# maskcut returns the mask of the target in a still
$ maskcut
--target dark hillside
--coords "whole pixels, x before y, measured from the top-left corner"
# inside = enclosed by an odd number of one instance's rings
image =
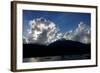
[[[48,56],[57,56],[72,55],[77,55],[88,54],[92,53],[90,52],[91,50],[90,46],[91,48],[90,44],[84,44],[79,42],[68,40],[61,39],[63,40],[59,40],[52,43],[47,46],[43,45],[35,44],[23,44],[23,58],[37,57]]]

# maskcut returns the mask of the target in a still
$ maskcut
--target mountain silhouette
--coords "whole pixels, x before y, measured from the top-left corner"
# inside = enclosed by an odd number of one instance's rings
[[[89,59],[90,57],[91,50],[90,46],[91,48],[90,44],[85,44],[80,42],[69,40],[62,39],[58,40],[46,46],[47,45],[33,44],[23,44],[23,58],[37,57],[50,56],[57,56],[72,55],[76,55],[89,54]]]

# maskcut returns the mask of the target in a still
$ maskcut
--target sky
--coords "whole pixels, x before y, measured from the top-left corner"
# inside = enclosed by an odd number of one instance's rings
[[[91,17],[90,13],[82,13],[68,12],[57,12],[53,11],[55,12],[51,11],[41,11],[27,10],[23,10],[23,31],[24,33],[28,31],[25,30],[29,28],[29,21],[37,18],[43,17],[55,23],[57,26],[58,27],[60,28],[60,32],[64,32],[63,33],[70,30],[74,29],[78,26],[76,25],[80,23],[78,22],[82,22],[81,21],[85,23],[85,24],[90,26],[91,22],[90,23]]]
[[[90,42],[90,35],[91,19],[91,14],[89,13],[69,12],[63,12],[47,11],[43,11],[27,10],[23,10],[23,34],[25,37],[27,33],[29,33],[27,38],[33,40],[30,42],[34,42],[37,43],[35,42],[41,43],[39,42],[44,43],[42,42],[47,43],[49,43],[56,40],[63,38],[65,38],[67,41],[68,39],[72,40],[84,42]],[[41,17],[44,18],[46,19],[44,20],[49,20],[50,22],[47,26],[44,22],[42,25],[41,18]],[[32,28],[35,29],[31,31],[31,34],[28,30],[27,32],[28,28],[30,31],[30,28],[29,23],[31,22]],[[41,22],[40,26],[39,24],[38,26],[37,21],[35,21],[35,19],[39,20],[39,22]],[[59,30],[60,28],[59,33],[57,29],[59,28]],[[73,31],[71,32],[69,34],[69,31]],[[39,30],[39,31],[36,30],[40,29]],[[32,25],[33,24],[34,22],[34,25]],[[57,34],[56,32],[57,30]],[[64,37],[61,37],[62,36]]]

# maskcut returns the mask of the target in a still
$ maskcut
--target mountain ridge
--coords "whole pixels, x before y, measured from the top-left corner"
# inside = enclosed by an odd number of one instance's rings
[[[46,46],[47,45],[35,44],[23,44],[23,56],[24,58],[29,57],[34,57],[49,56],[53,56],[68,55],[74,55],[75,53],[75,55],[79,54],[77,55],[84,54],[90,54],[91,52],[90,53],[91,49],[90,48],[91,44],[84,44],[80,42],[68,40],[61,39],[61,40],[56,41]]]

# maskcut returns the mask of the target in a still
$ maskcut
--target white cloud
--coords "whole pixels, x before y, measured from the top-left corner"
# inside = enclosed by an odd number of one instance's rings
[[[90,31],[90,27],[89,26],[85,26],[87,25],[82,22],[81,21],[78,25],[78,27],[74,30],[70,32],[66,32],[64,36],[65,39],[68,40],[78,41],[84,43],[90,43],[91,39],[90,41],[91,38],[90,35],[91,35]]]
[[[55,27],[57,26],[52,22],[43,18],[43,17],[39,18],[38,18],[30,21],[29,23],[30,29],[27,31],[29,31],[26,37],[28,38],[28,43],[33,43],[44,44],[48,44],[52,42],[56,41],[56,37],[58,30],[59,29]]]
[[[23,38],[23,42],[26,43],[32,43],[45,44],[49,44],[59,39],[66,38],[64,39],[69,40],[78,41],[84,43],[90,43],[90,27],[85,25],[83,22],[80,22],[75,30],[71,30],[65,33],[61,33],[59,28],[55,25],[56,24],[50,21],[45,19],[46,18],[40,17],[42,18],[38,18],[30,21],[29,23],[30,29],[29,27],[28,32],[26,36],[24,37]]]

